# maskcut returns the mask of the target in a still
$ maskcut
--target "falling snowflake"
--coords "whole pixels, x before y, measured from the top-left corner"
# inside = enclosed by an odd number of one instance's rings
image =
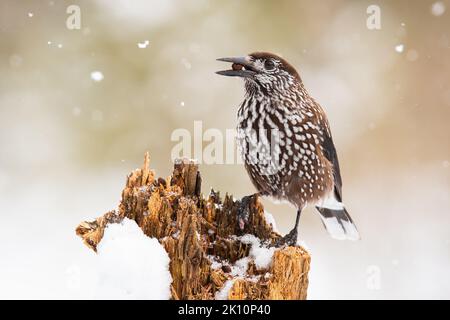
[[[185,106],[185,102],[183,101],[181,101],[180,104],[181,107],[184,107]]]
[[[439,16],[443,15],[446,9],[445,5],[443,2],[439,1],[434,3],[433,4],[431,7],[431,13],[435,16]]]
[[[30,17],[30,18],[34,16],[34,13],[30,12],[28,13],[28,17]]]
[[[192,67],[191,63],[185,58],[183,58],[182,57],[181,62],[186,69],[190,70]]]
[[[404,46],[403,44],[399,44],[395,46],[395,51],[398,53],[402,53],[404,50]]]
[[[64,46],[62,44],[58,44],[57,46],[58,48],[62,48]]]
[[[103,80],[104,78],[104,76],[102,72],[98,71],[92,71],[90,75],[92,80],[96,81],[94,82],[99,82]]]
[[[149,44],[149,40],[145,40],[145,41],[141,43],[142,42],[138,42],[137,44],[138,48],[142,49],[146,48]]]

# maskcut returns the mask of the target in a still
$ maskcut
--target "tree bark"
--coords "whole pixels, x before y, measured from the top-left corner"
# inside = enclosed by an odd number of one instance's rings
[[[259,270],[250,252],[251,245],[241,242],[241,237],[245,234],[252,234],[267,246],[272,246],[280,237],[265,220],[263,207],[256,196],[251,198],[249,206],[249,221],[241,231],[235,215],[241,202],[226,194],[222,201],[219,193],[212,190],[206,198],[201,193],[201,178],[197,163],[191,160],[176,160],[171,178],[156,178],[154,172],[149,169],[149,156],[147,152],[142,168],[129,173],[118,210],[111,211],[91,222],[83,222],[76,228],[76,232],[88,247],[95,250],[108,224],[121,222],[125,218],[133,219],[147,236],[157,238],[167,251],[170,258],[170,271],[173,281],[171,285],[172,299],[214,299],[218,293],[230,299],[306,299],[310,264],[310,256],[301,246],[276,248],[269,266]],[[235,262],[248,256],[248,266],[244,275],[233,273],[232,268]]]

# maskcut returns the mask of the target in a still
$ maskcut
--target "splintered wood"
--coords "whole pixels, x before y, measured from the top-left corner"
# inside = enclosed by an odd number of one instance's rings
[[[172,175],[169,179],[155,178],[155,173],[149,169],[149,157],[146,153],[143,167],[134,171],[128,176],[118,211],[111,211],[91,222],[83,222],[77,227],[76,232],[88,247],[95,251],[103,236],[105,228],[112,223],[119,223],[125,218],[133,219],[147,236],[157,238],[165,248],[170,258],[170,270],[173,281],[171,285],[172,299],[213,299],[220,297],[231,299],[306,299],[310,261],[310,255],[301,247],[287,247],[276,249],[271,262],[266,268],[258,269],[250,254],[251,244],[241,242],[241,237],[246,234],[255,235],[263,245],[270,247],[280,237],[265,220],[263,208],[256,196],[252,198],[249,205],[249,221],[241,231],[235,216],[241,202],[226,194],[222,201],[218,192],[212,190],[207,198],[201,196],[201,177],[196,162],[189,160],[177,160]],[[235,262],[245,257],[248,264],[244,274],[232,272]]]

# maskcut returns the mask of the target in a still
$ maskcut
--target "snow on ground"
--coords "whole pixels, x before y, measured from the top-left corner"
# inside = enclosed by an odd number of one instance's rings
[[[279,233],[279,231],[278,231],[275,219],[272,214],[267,211],[264,211],[264,213],[265,219],[268,224],[272,226],[273,231]]]
[[[231,279],[233,280],[227,280],[222,288],[217,292],[216,291],[215,299],[218,300],[228,300],[228,295],[234,283],[235,279]]]
[[[98,276],[98,284],[96,288],[96,297],[100,299],[170,299],[170,285],[172,281],[169,271],[169,258],[166,252],[157,239],[147,237],[137,225],[135,222],[129,219],[125,219],[122,223],[109,225],[106,229],[102,240],[98,246],[98,262],[97,266]]]
[[[247,234],[239,238],[242,243],[251,245],[249,256],[239,259],[233,264],[231,264],[227,261],[219,261],[215,256],[208,256],[208,258],[211,262],[211,269],[220,269],[224,266],[228,266],[230,270],[229,274],[235,278],[227,280],[222,288],[216,293],[215,298],[217,300],[228,300],[228,294],[233,285],[235,279],[246,278],[257,281],[257,277],[248,277],[247,272],[249,263],[253,260],[257,269],[265,269],[270,267],[274,253],[277,248],[264,246],[259,239],[253,235]]]
[[[233,276],[238,277],[243,277],[247,274],[248,266],[248,265],[250,261],[249,257],[245,257],[236,261],[234,265],[232,267],[231,265],[231,270],[230,274]]]
[[[251,246],[250,252],[249,256],[254,259],[255,264],[258,269],[265,269],[269,267],[272,261],[272,258],[275,251],[275,247],[266,247],[261,244],[260,240],[253,235],[247,234],[241,237],[241,242],[246,244],[250,244]]]

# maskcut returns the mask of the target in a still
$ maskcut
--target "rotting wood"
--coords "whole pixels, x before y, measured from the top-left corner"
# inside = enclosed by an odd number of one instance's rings
[[[143,167],[129,174],[118,209],[109,212],[91,222],[83,222],[76,228],[76,232],[88,247],[95,251],[108,224],[119,223],[125,218],[134,219],[147,236],[157,238],[165,248],[170,258],[170,270],[173,281],[171,285],[172,299],[213,299],[229,280],[233,282],[227,294],[228,299],[306,299],[310,264],[310,255],[300,246],[276,249],[269,267],[260,271],[250,257],[246,275],[232,275],[232,266],[238,260],[249,256],[250,246],[241,242],[240,237],[245,234],[255,235],[265,245],[273,245],[280,237],[265,220],[263,207],[256,196],[252,198],[249,205],[249,220],[244,229],[240,230],[235,216],[240,201],[227,194],[222,199],[219,193],[212,190],[206,198],[201,193],[201,176],[196,163],[191,160],[176,160],[171,178],[157,178],[149,166],[150,162],[148,152],[145,156]],[[218,267],[213,268],[212,261],[218,261]]]

